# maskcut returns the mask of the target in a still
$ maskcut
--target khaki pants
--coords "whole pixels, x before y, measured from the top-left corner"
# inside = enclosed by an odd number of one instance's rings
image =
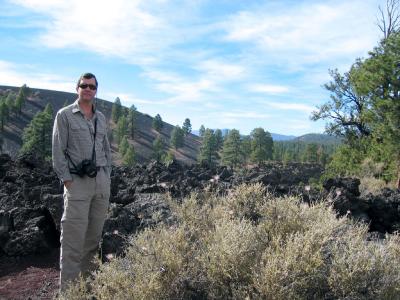
[[[73,181],[71,185],[67,190],[64,186],[64,210],[61,222],[61,228],[60,275],[60,288],[62,292],[66,289],[68,282],[78,279],[79,274],[88,275],[94,268],[93,259],[96,254],[101,237],[104,223],[108,210],[110,191],[110,178],[102,167],[95,178],[81,177],[73,175]]]

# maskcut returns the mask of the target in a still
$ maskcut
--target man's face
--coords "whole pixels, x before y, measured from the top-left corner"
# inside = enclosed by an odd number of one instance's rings
[[[80,100],[85,102],[89,102],[93,100],[97,92],[96,82],[94,78],[86,79],[87,78],[82,78],[78,87],[77,88],[77,92]],[[96,87],[95,89],[91,89],[95,87]]]

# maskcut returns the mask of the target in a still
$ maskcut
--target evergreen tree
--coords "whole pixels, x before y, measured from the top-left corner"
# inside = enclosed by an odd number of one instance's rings
[[[215,136],[216,141],[216,145],[217,151],[220,151],[222,148],[223,144],[223,140],[222,131],[220,129],[216,129],[214,134]]]
[[[5,101],[3,100],[1,101],[0,102],[0,124],[2,132],[4,129],[4,127],[9,117],[9,115],[8,106],[7,106]]]
[[[306,150],[304,154],[304,158],[303,161],[306,162],[314,163],[318,162],[318,153],[317,155],[318,149],[318,145],[314,143],[309,143],[311,144],[307,144]]]
[[[120,143],[123,137],[127,135],[128,128],[127,121],[125,116],[121,116],[118,120],[116,134],[116,140],[118,144]]]
[[[202,137],[204,136],[205,132],[206,129],[205,129],[204,125],[201,125],[199,131],[199,136]]]
[[[23,84],[20,88],[20,90],[25,97],[25,98],[29,97],[31,92],[29,87],[25,84]]]
[[[7,106],[9,111],[9,115],[11,116],[11,112],[12,113],[16,114],[17,112],[15,104],[15,96],[14,94],[10,92],[7,96],[5,102]]]
[[[172,131],[171,136],[171,140],[170,144],[176,149],[181,148],[184,144],[184,135],[185,135],[184,131],[180,126],[176,125]]]
[[[121,102],[119,97],[117,97],[114,102],[112,108],[112,120],[115,122],[113,123],[117,123],[119,119],[122,115],[122,107]]]
[[[50,104],[48,104],[44,111],[37,113],[30,123],[25,129],[22,137],[23,143],[21,150],[22,153],[30,152],[34,152],[46,158],[51,158],[51,149],[52,131],[53,119],[51,114],[52,108]]]
[[[333,157],[333,161],[327,166],[338,171],[341,167],[340,173],[358,174],[360,167],[357,163],[362,163],[362,159],[369,158],[374,162],[383,164],[385,171],[383,175],[385,180],[393,180],[397,177],[400,178],[400,46],[400,34],[399,30],[392,30],[389,34],[386,30],[385,38],[381,40],[378,46],[371,51],[366,59],[357,59],[349,71],[342,76],[337,71],[333,73],[333,81],[326,86],[331,95],[331,100],[319,108],[311,117],[315,120],[324,119],[328,121],[327,131],[336,135],[343,135],[346,146],[341,147]],[[396,14],[393,20],[399,20],[400,15]]]
[[[162,132],[161,131],[163,127],[163,122],[161,117],[158,113],[154,118],[152,123],[152,127],[158,132]]]
[[[260,164],[267,160],[272,159],[273,147],[273,141],[270,133],[263,130],[263,128],[255,128],[251,134],[251,158],[253,162]]]
[[[15,103],[16,110],[20,115],[22,112],[22,108],[24,105],[26,101],[26,97],[24,93],[24,89],[20,88],[19,92],[16,98]]]
[[[172,150],[169,150],[165,156],[164,160],[164,164],[168,166],[169,165],[173,162],[175,158]]]
[[[251,137],[249,136],[245,136],[242,138],[241,147],[241,151],[243,155],[243,160],[246,164],[250,160],[251,154]]]
[[[134,106],[136,105],[132,105],[129,110],[128,117],[128,128],[131,140],[132,139],[134,139],[134,137],[136,129],[137,110],[138,109]]]
[[[161,162],[165,156],[164,143],[161,137],[159,136],[154,140],[153,145],[153,157],[156,161]]]
[[[45,108],[44,111],[44,112],[52,117],[53,117],[53,108],[51,104],[49,103],[48,103]]]
[[[210,167],[215,165],[217,161],[218,157],[216,146],[215,136],[212,130],[210,129],[205,129],[202,141],[202,144],[199,151],[198,162],[205,165],[210,166]]]
[[[222,150],[222,162],[227,165],[235,167],[239,165],[243,160],[243,155],[241,145],[241,139],[239,131],[235,129],[231,129],[233,130],[230,130],[224,142]]]
[[[123,157],[128,149],[130,145],[129,144],[126,136],[125,134],[122,138],[118,148],[120,155]]]
[[[186,135],[190,134],[192,130],[192,126],[189,118],[186,118],[184,121],[182,128],[185,135]]]
[[[134,149],[132,145],[128,145],[127,149],[126,150],[124,155],[123,156],[123,164],[126,166],[133,166],[135,162],[135,153]]]
[[[295,161],[295,157],[293,148],[287,148],[284,152],[282,161],[285,163],[291,162]]]
[[[319,163],[323,166],[325,166],[329,159],[329,157],[327,153],[326,152],[326,147],[322,146],[324,145],[319,145],[318,148],[317,153],[317,157],[318,163]]]

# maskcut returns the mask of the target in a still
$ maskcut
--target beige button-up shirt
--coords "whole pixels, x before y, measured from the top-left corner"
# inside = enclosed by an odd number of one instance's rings
[[[95,146],[96,160],[97,167],[105,167],[110,176],[111,170],[111,157],[110,146],[107,134],[107,124],[105,116],[99,111],[94,109],[94,114],[92,119],[87,119],[79,106],[78,99],[74,103],[59,110],[56,116],[53,129],[52,144],[52,157],[54,169],[61,181],[73,180],[69,169],[74,167],[65,155],[66,150],[74,164],[77,165],[84,159],[92,159],[92,155],[94,139],[94,126],[96,118],[97,120],[97,125]]]

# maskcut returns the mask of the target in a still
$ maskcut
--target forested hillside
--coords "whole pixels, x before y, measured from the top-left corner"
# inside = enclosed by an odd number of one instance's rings
[[[30,88],[25,85],[20,88],[16,87],[0,86],[0,148],[1,152],[9,154],[14,157],[22,151],[33,151],[49,158],[51,154],[51,141],[52,127],[55,114],[60,108],[73,102],[76,98],[76,94],[42,89]],[[154,143],[157,139],[161,142],[158,152],[165,153],[169,150],[175,159],[186,164],[192,164],[196,162],[198,150],[200,143],[199,138],[192,134],[186,134],[181,146],[177,149],[168,146],[174,126],[161,120],[162,128],[158,131],[154,129],[152,125],[154,118],[135,110],[135,119],[134,138],[129,138],[129,143],[134,151],[134,162],[145,162],[151,160],[154,156]],[[109,137],[112,143],[112,151],[115,163],[120,164],[122,160],[117,142],[121,127],[112,119],[113,103],[102,99],[96,99],[96,106],[103,113],[109,121]],[[128,109],[124,108],[121,113],[128,115]]]

